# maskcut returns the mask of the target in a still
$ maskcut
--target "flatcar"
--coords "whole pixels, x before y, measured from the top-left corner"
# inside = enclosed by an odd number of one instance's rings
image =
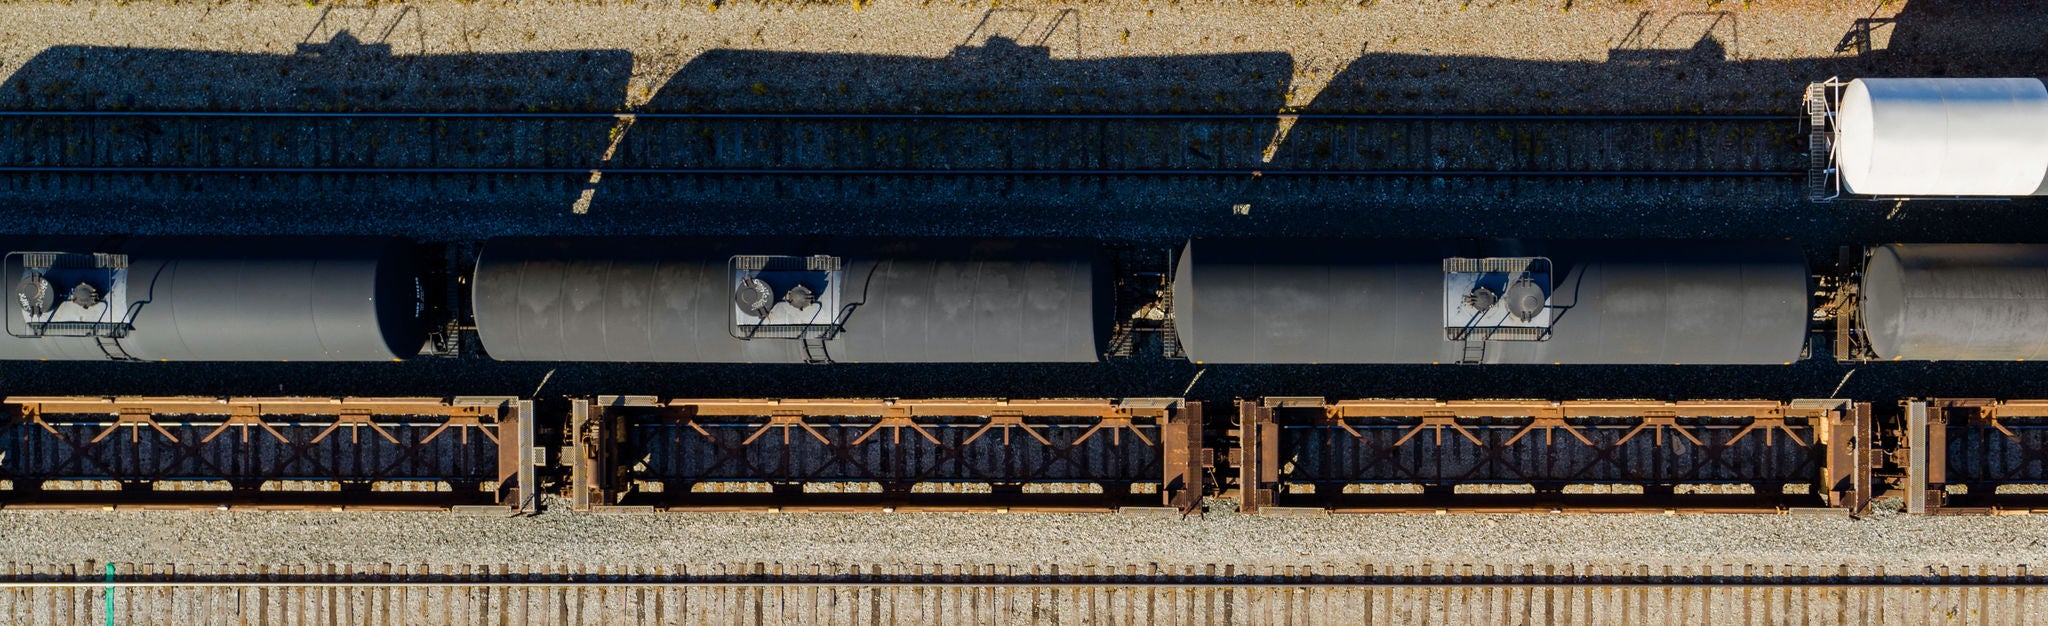
[[[470,329],[485,356],[510,361],[728,363],[923,363],[1094,362],[1113,352],[1136,315],[1159,321],[1186,358],[1215,364],[1786,364],[1809,357],[1824,342],[1843,360],[2024,360],[2048,356],[2048,244],[1892,244],[1867,247],[1842,267],[1810,267],[1801,248],[1785,241],[1554,241],[1194,240],[1179,248],[1165,278],[1126,276],[1100,242],[1038,239],[669,238],[502,238],[483,242],[473,258],[437,267],[424,246],[389,237],[125,238],[30,237],[2,241],[8,303],[1,359],[176,361],[386,361],[448,352],[430,329]],[[1155,284],[1142,306],[1126,306],[1131,284]],[[443,283],[467,283],[457,299],[435,291]]]

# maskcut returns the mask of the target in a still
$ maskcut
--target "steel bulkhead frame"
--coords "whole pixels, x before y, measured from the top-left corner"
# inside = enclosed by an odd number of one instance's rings
[[[1876,468],[1882,465],[1883,455],[1869,403],[1832,399],[1828,400],[1797,400],[1795,404],[1804,403],[1827,411],[1816,422],[1816,431],[1826,447],[1822,476],[1828,506],[1845,510],[1854,515],[1866,514],[1878,493]]]
[[[1174,402],[1179,408],[1154,407],[1165,412],[1158,417],[1162,428],[1162,483],[1160,489],[1164,505],[1185,515],[1199,512],[1202,507],[1202,499],[1209,491],[1208,472],[1214,465],[1213,450],[1204,446],[1203,440],[1205,423],[1202,402]]]
[[[539,511],[540,495],[536,468],[540,463],[535,435],[536,414],[533,401],[507,397],[457,397],[453,403],[457,406],[488,407],[500,410],[497,504],[506,507],[519,514],[533,514]],[[508,443],[504,431],[508,428],[513,432]]]
[[[1229,450],[1228,461],[1238,470],[1236,489],[1240,513],[1257,513],[1265,508],[1273,506],[1279,480],[1279,426],[1273,419],[1273,407],[1295,402],[1308,406],[1321,406],[1322,398],[1268,398],[1263,401],[1238,400],[1238,422],[1229,433],[1236,445]]]
[[[655,396],[600,396],[590,400],[572,399],[567,457],[571,460],[571,510],[579,512],[640,512],[650,507],[619,506],[617,501],[631,489],[625,478],[625,468],[614,460],[619,453],[618,448],[628,434],[621,423],[624,417],[618,408],[658,408],[663,406]]]

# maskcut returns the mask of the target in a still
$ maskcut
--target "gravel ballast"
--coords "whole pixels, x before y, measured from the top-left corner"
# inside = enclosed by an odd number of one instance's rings
[[[860,4],[674,2],[377,2],[372,8],[318,2],[136,3],[115,7],[92,3],[8,3],[0,9],[0,75],[12,76],[0,108],[93,102],[136,106],[269,109],[341,102],[383,108],[471,106],[496,110],[605,104],[701,109],[778,110],[859,106],[901,110],[992,109],[1041,100],[1060,108],[1219,108],[1232,104],[1274,104],[1254,91],[1285,96],[1282,105],[1307,109],[1792,112],[1803,84],[1832,75],[2038,75],[2040,6],[2027,2],[1605,2],[1501,1],[965,3],[872,2]],[[333,57],[326,76],[269,76],[247,72],[249,61],[222,54]],[[154,57],[164,68],[69,56],[58,45],[212,53]],[[1246,75],[1217,55],[1283,55],[1277,75]],[[1035,73],[1031,58],[1072,62],[1093,74]],[[18,76],[38,55],[54,53],[65,67]],[[630,60],[630,78],[622,82],[597,72],[614,69],[613,59]],[[1859,24],[1871,25],[1868,46],[1858,44]],[[1009,89],[998,98],[980,96],[983,89]],[[1172,59],[1207,56],[1202,63],[1174,63]]]
[[[1368,2],[1186,3],[1115,0],[1102,3],[822,4],[667,2],[381,3],[370,9],[309,2],[0,4],[0,109],[63,108],[614,110],[819,110],[1494,111],[1792,113],[1805,83],[1830,76],[2043,76],[2040,2]],[[2048,524],[2038,517],[1608,516],[1545,515],[1257,517],[1219,511],[1193,518],[1098,515],[573,515],[559,505],[537,518],[505,519],[428,513],[0,512],[0,559],[19,562],[663,564],[721,562],[847,563],[1630,564],[1978,565],[2044,562]],[[777,222],[718,203],[649,204],[583,217],[450,184],[432,202],[353,189],[296,202],[218,199],[219,207],[176,204],[145,196],[92,208],[94,218],[39,204],[0,218],[0,229],[32,232],[381,233],[443,239],[528,234],[803,232],[879,234],[1076,234],[1158,242],[1195,235],[1523,235],[1797,237],[1809,244],[1878,240],[2040,240],[2039,203],[1916,206],[1894,217],[1872,205],[1806,206],[1792,192],[1690,186],[1440,182],[1441,196],[1393,182],[1338,182],[1232,217],[1226,191],[1136,200],[1126,189],[1073,200],[1065,185],[1004,187],[1010,214],[954,201],[947,187],[878,198],[918,212],[850,208]],[[13,393],[172,393],[418,395],[538,393],[614,393],[845,395],[1312,395],[1472,397],[1797,397],[1923,394],[2039,396],[2040,365],[1876,364],[1850,380],[1835,364],[1720,372],[1613,370],[1217,369],[1192,392],[1192,364],[1068,368],[982,367],[936,373],[888,368],[756,372],[686,366],[568,366],[447,362],[371,368],[309,366],[110,368],[103,364],[0,365],[0,384]],[[1850,35],[1870,24],[1868,51]]]
[[[1220,511],[1197,517],[1072,514],[719,514],[585,515],[555,512],[521,520],[426,513],[117,512],[0,512],[1,561],[43,562],[601,564],[632,565],[773,562],[796,564],[1122,564],[1357,565],[1725,565],[1887,566],[1913,571],[1930,565],[2017,565],[2048,561],[2039,517],[1915,517],[1885,513],[1864,520],[1808,515],[1426,515],[1250,516]]]

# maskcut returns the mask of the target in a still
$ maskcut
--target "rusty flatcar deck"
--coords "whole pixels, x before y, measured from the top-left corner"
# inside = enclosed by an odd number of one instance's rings
[[[384,398],[9,397],[0,402],[0,508],[199,508],[537,511],[542,494],[566,495],[573,511],[753,511],[1198,512],[1205,496],[1235,497],[1246,512],[1822,512],[1862,514],[1880,497],[1904,496],[1909,514],[2003,514],[2048,509],[2048,400],[1912,399],[1874,412],[1874,403],[1843,400],[1735,401],[1339,400],[1280,396],[1238,402],[1236,421],[1204,420],[1202,403],[1171,399],[661,399],[651,396],[604,396],[543,403],[504,397]],[[1214,473],[1211,443],[1227,448],[1229,472]],[[540,472],[558,457],[568,472]]]
[[[573,404],[571,458],[575,460],[571,497],[577,511],[698,510],[848,511],[859,510],[990,511],[1107,511],[1156,508],[1193,512],[1204,492],[1201,406],[1176,399],[990,400],[956,399],[918,400],[845,399],[833,400],[658,399],[644,396],[609,396]]]
[[[1236,467],[1243,510],[1251,512],[1306,508],[1342,512],[1767,512],[1834,507],[1857,512],[1867,506],[1872,493],[1855,447],[1870,430],[1868,406],[1842,401],[1710,401],[1706,402],[1349,400],[1332,402],[1319,398],[1269,398],[1240,402],[1236,444],[1229,461]],[[1458,491],[1471,486],[1491,487],[1487,490]]]
[[[0,506],[11,508],[138,508],[373,509],[483,507],[530,512],[537,506],[531,402],[505,397],[403,398],[33,397],[8,397],[0,425],[0,477],[8,488],[0,493]]]
[[[2048,510],[2048,400],[1935,399],[1913,399],[1901,403],[1902,455],[1906,459],[1908,482],[1905,495],[1908,512],[1934,514],[2001,514]]]

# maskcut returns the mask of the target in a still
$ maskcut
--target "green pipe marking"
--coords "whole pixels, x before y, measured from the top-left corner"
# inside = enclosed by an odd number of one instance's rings
[[[114,587],[108,586],[104,590],[106,621],[107,626],[115,626],[115,608]],[[106,564],[105,573],[106,582],[111,583],[115,581],[115,565],[111,563]]]

